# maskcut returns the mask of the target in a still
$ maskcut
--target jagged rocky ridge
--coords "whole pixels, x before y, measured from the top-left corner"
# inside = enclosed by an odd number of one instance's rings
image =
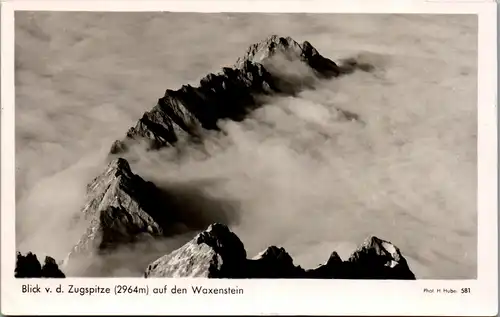
[[[369,72],[370,68],[359,64],[352,60],[346,61],[340,66],[331,60],[324,57],[307,41],[300,44],[289,37],[281,37],[274,35],[261,42],[250,46],[244,56],[238,59],[233,68],[225,67],[219,74],[210,74],[201,79],[198,88],[186,84],[177,90],[167,89],[164,95],[151,110],[145,113],[135,126],[129,129],[124,139],[115,141],[110,150],[110,154],[119,154],[125,152],[131,143],[146,140],[148,149],[157,149],[175,144],[180,140],[198,140],[202,129],[212,130],[217,128],[217,121],[221,119],[242,120],[248,112],[261,105],[262,101],[260,97],[268,95],[292,95],[306,87],[311,88],[316,77],[323,78],[335,77],[353,71],[356,67]],[[277,67],[273,67],[273,59],[278,59],[300,63],[311,71],[311,76],[298,76],[286,72],[287,64]],[[349,112],[346,116],[354,117]]]
[[[168,89],[165,94],[152,109],[144,114],[134,127],[130,128],[123,140],[115,141],[110,150],[111,155],[125,154],[132,143],[146,140],[150,150],[177,145],[179,141],[198,141],[204,129],[217,129],[217,120],[222,119],[242,120],[248,112],[261,105],[266,95],[292,95],[314,83],[319,78],[330,78],[351,72],[357,68],[370,72],[370,65],[359,65],[356,61],[348,60],[339,65],[324,57],[308,42],[299,44],[290,38],[271,36],[262,42],[251,46],[242,58],[238,59],[233,68],[223,68],[222,73],[206,75],[200,82],[199,87],[183,86],[177,91]],[[414,278],[399,250],[387,242],[374,237],[370,239],[345,262],[334,252],[327,263],[315,269],[307,270],[294,266],[291,258],[282,248],[270,247],[256,259],[246,260],[246,252],[240,240],[223,225],[215,224],[179,249],[157,260],[149,266],[145,276],[264,277],[319,278]],[[209,224],[203,223],[189,224],[189,216],[183,215],[185,210],[172,202],[172,195],[133,173],[126,159],[119,157],[111,160],[103,173],[94,179],[87,187],[87,201],[81,213],[89,226],[63,263],[79,262],[79,255],[85,258],[98,257],[119,246],[181,233],[187,229],[197,231],[205,229]],[[312,77],[298,78],[273,65],[275,58],[289,62],[297,62],[309,69]],[[345,112],[345,118],[357,121],[357,115]]]
[[[398,248],[389,242],[373,237],[368,238],[358,249],[354,251],[347,261],[343,261],[336,252],[333,252],[326,263],[313,269],[305,269],[294,265],[292,257],[282,248],[271,246],[252,259],[248,259],[244,246],[240,239],[223,224],[213,224],[206,230],[202,232],[185,245],[169,254],[162,257],[150,264],[145,272],[145,277],[195,277],[218,278],[289,278],[352,279],[416,279]]]
[[[82,211],[82,216],[88,225],[87,229],[66,258],[65,263],[74,260],[78,261],[78,257],[105,254],[119,246],[133,243],[144,242],[152,239],[184,233],[189,230],[203,230],[209,223],[201,219],[194,219],[185,206],[180,206],[176,201],[175,193],[169,193],[159,188],[151,182],[146,181],[139,176],[133,173],[128,162],[122,158],[117,158],[110,162],[104,172],[93,180],[87,187],[87,202]]]
[[[119,158],[110,162],[104,172],[93,180],[87,187],[87,202],[82,212],[89,224],[87,230],[71,252],[70,257],[74,254],[110,248],[117,244],[133,242],[145,236],[160,236],[164,234],[164,228],[168,228],[171,221],[168,216],[168,210],[161,210],[160,200],[160,190],[153,184],[132,173],[128,163],[125,159]]]
[[[64,274],[59,268],[56,262],[52,257],[48,256],[45,259],[43,267],[34,253],[28,252],[25,256],[20,253],[17,253],[16,265],[15,270],[15,278],[65,278]]]
[[[306,67],[317,77],[327,78],[342,75],[354,67],[352,63],[347,66],[340,66],[319,54],[317,50],[308,42],[300,44],[289,37],[285,38],[274,35],[250,47],[243,57],[239,58],[233,68],[224,68],[220,74],[210,74],[201,79],[199,88],[187,85],[176,91],[168,89],[151,111],[146,112],[134,127],[130,128],[124,140],[115,142],[112,146],[111,153],[116,154],[123,153],[133,142],[147,140],[149,149],[157,149],[167,146],[175,146],[180,139],[195,140],[199,137],[203,129],[217,129],[216,122],[223,117],[241,121],[251,109],[259,106],[259,96],[274,94],[292,94],[303,88],[304,80],[292,78],[281,70],[273,69],[270,73],[266,68],[272,68],[272,58],[284,59],[291,62],[297,62]],[[104,172],[88,185],[87,202],[82,213],[89,223],[87,230],[70,254],[68,258],[83,253],[98,253],[119,244],[133,242],[150,237],[159,237],[176,233],[176,225],[189,221],[171,202],[168,193],[163,192],[153,184],[132,173],[127,161],[120,157],[111,161]],[[194,229],[203,230],[210,223],[201,223]],[[352,118],[352,114],[346,112],[345,117]]]

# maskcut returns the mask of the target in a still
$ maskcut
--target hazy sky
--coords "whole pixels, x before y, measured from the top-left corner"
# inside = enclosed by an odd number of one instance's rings
[[[352,56],[375,66],[374,73],[355,73],[336,80],[321,82],[314,91],[305,91],[295,98],[274,98],[242,123],[220,122],[224,133],[214,133],[207,137],[204,154],[194,149],[179,161],[170,161],[168,150],[146,155],[131,167],[135,173],[162,186],[194,189],[200,195],[220,202],[220,206],[241,219],[230,226],[242,238],[250,257],[270,245],[284,246],[299,265],[312,266],[326,261],[331,251],[336,250],[344,257],[367,236],[376,235],[399,246],[419,278],[474,278],[476,274],[477,213],[476,209],[477,65],[477,22],[475,16],[301,14],[297,15],[259,14],[102,13],[16,12],[16,182],[18,249],[52,254],[60,260],[84,232],[68,228],[70,221],[83,205],[85,185],[104,169],[104,158],[113,140],[121,138],[143,113],[151,108],[167,88],[176,89],[183,84],[194,84],[208,73],[233,64],[248,46],[272,34],[290,36],[299,42],[307,40],[323,55],[334,60]],[[348,110],[360,116],[361,122],[340,121],[336,109]]]

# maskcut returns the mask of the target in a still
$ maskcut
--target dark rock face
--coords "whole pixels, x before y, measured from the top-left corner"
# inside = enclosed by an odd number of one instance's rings
[[[175,91],[168,89],[165,94],[150,111],[145,113],[135,126],[129,129],[124,140],[115,141],[110,150],[111,155],[125,152],[130,144],[139,140],[146,140],[148,149],[153,150],[172,145],[183,139],[198,139],[202,129],[212,130],[217,129],[217,120],[222,119],[229,119],[237,121],[244,119],[247,113],[260,105],[259,96],[274,94],[293,94],[308,85],[304,78],[292,78],[272,65],[271,59],[280,56],[287,60],[301,63],[313,72],[317,77],[332,77],[340,75],[343,71],[334,62],[320,55],[316,49],[308,42],[299,44],[289,37],[285,38],[274,35],[259,43],[250,46],[245,55],[237,60],[234,68],[225,67],[220,74],[210,74],[202,78],[198,87],[186,85]]]
[[[17,253],[17,258],[15,272],[15,278],[65,278],[65,274],[60,270],[55,260],[47,255],[43,267],[38,260],[36,255],[30,252],[25,255],[24,257],[21,253]]]
[[[355,251],[347,261],[343,261],[334,251],[325,264],[310,270],[305,270],[299,266],[294,266],[292,257],[283,249],[272,245],[253,259],[247,259],[245,249],[238,237],[222,224],[214,224],[177,250],[160,258],[149,265],[145,273],[145,277],[196,277],[219,278],[289,278],[352,279],[395,279],[414,280],[415,276],[408,266],[406,260],[397,247],[390,243],[375,237],[368,238],[359,249]]]
[[[295,278],[304,275],[304,270],[294,265],[292,257],[286,252],[284,248],[279,248],[275,246],[271,246],[252,259],[247,260],[246,265],[246,271],[245,278]]]

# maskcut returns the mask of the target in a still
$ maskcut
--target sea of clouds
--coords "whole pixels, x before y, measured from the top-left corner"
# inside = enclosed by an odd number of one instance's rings
[[[392,242],[400,248],[419,278],[475,278],[477,249],[476,170],[477,108],[477,22],[475,16],[374,15],[125,13],[16,12],[16,212],[17,248],[63,259],[84,232],[84,226],[73,221],[85,202],[85,186],[103,170],[111,143],[121,138],[143,113],[151,108],[167,88],[176,89],[183,84],[194,84],[208,73],[233,64],[248,46],[273,34],[289,36],[300,42],[307,40],[324,56],[335,61],[349,56],[374,66],[374,72],[358,71],[337,79],[316,82],[315,89],[305,90],[293,97],[272,97],[242,122],[220,121],[221,132],[207,132],[203,144],[174,153],[171,149],[145,153],[138,146],[129,155],[133,172],[173,193],[193,215],[209,222],[224,219],[244,243],[250,257],[270,245],[283,246],[302,267],[313,267],[327,260],[331,251],[337,250],[343,259],[368,236],[374,235]],[[154,252],[138,256],[137,249],[114,256],[103,275],[138,274],[161,252],[167,252],[185,243],[195,232],[158,243]],[[134,270],[120,268],[120,263],[141,257]],[[358,120],[346,120],[341,111],[348,111],[358,116]],[[289,68],[301,75],[309,70]]]

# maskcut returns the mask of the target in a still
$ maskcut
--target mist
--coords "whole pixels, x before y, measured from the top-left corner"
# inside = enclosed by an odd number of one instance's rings
[[[477,23],[476,16],[410,15],[118,13],[16,12],[16,249],[63,259],[85,231],[82,223],[75,221],[84,203],[86,185],[104,169],[111,142],[122,137],[144,112],[150,109],[167,88],[176,89],[183,84],[194,84],[207,73],[232,65],[248,46],[274,33],[300,41],[308,40],[322,55],[336,61],[349,57],[373,67],[373,71],[357,71],[334,80],[314,80],[314,89],[305,89],[294,97],[270,97],[243,122],[219,121],[220,132],[207,132],[201,145],[145,153],[139,145],[126,155],[134,172],[177,198],[179,204],[198,228],[212,221],[226,222],[241,239],[250,257],[272,244],[284,247],[302,267],[313,267],[327,260],[334,249],[344,258],[367,237],[374,234],[399,246],[418,278],[476,278],[477,259],[476,160],[477,116]],[[193,235],[195,231],[151,244],[141,260],[145,263],[179,246]],[[108,269],[132,252],[125,250],[106,260]],[[306,68],[293,67],[294,75],[312,77]],[[113,272],[120,275],[119,264]]]

